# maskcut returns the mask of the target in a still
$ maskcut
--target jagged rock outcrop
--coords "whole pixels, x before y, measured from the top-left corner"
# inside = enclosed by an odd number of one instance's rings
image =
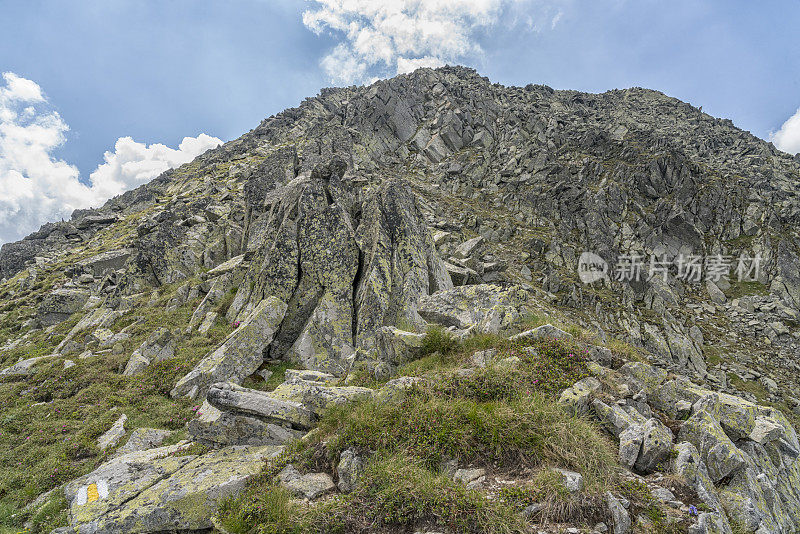
[[[205,358],[188,374],[178,381],[171,393],[173,397],[186,396],[193,398],[203,397],[213,383],[224,381],[239,382],[256,371],[263,361],[263,353],[274,337],[286,313],[287,305],[279,299],[272,297],[261,301],[238,327],[216,350]]]
[[[452,287],[452,282],[436,252],[428,230],[407,187],[391,180],[374,191],[361,192],[364,198],[358,199],[353,185],[345,174],[346,167],[339,159],[327,165],[316,167],[309,176],[299,176],[278,187],[283,174],[268,184],[275,189],[256,197],[270,208],[251,223],[248,246],[253,255],[251,265],[228,313],[230,319],[242,317],[253,304],[270,294],[288,302],[287,314],[269,350],[269,357],[292,359],[309,368],[341,375],[346,373],[355,358],[356,349],[368,350],[374,348],[377,328],[404,321],[414,325],[422,322],[416,312],[416,302],[421,296]]]
[[[634,470],[645,473],[664,468],[672,462],[674,472],[684,477],[708,508],[716,511],[716,518],[699,519],[721,525],[719,532],[731,532],[730,519],[754,532],[794,532],[800,519],[800,501],[796,485],[800,475],[798,440],[795,429],[778,409],[751,403],[738,397],[708,390],[681,377],[670,378],[667,373],[643,363],[623,365],[617,372],[596,366],[595,371],[603,382],[612,386],[604,392],[617,396],[619,391],[626,391],[627,395],[610,404],[600,400],[603,390],[592,391],[594,412],[619,439],[621,463]],[[636,398],[647,399],[646,409],[658,410],[668,418],[677,417],[681,401],[687,402],[688,410],[675,435],[656,418],[644,419],[643,406]]]

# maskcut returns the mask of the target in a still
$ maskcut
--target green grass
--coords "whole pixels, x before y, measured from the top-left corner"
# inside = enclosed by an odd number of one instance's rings
[[[194,302],[168,312],[165,304],[172,295],[163,291],[161,299],[138,310],[144,321],[130,324],[132,337],[124,343],[126,351],[120,355],[105,353],[83,360],[74,358],[75,366],[64,370],[62,357],[37,365],[30,376],[0,383],[0,528],[19,528],[26,517],[18,512],[23,506],[44,492],[90,471],[106,460],[112,451],[100,452],[95,442],[123,412],[129,417],[125,428],[150,427],[178,430],[192,417],[192,401],[171,399],[168,394],[174,384],[227,335],[231,328],[220,324],[205,335],[197,334],[178,343],[175,357],[149,366],[142,374],[127,378],[120,374],[130,354],[156,327],[165,326],[179,332],[188,322]],[[36,335],[34,344],[19,348],[29,354],[51,352],[62,335],[48,337]],[[38,512],[42,525],[48,525],[62,517],[54,512],[54,505],[49,503]],[[77,321],[74,317],[69,324],[58,325],[62,333]],[[4,508],[15,511],[6,515]]]
[[[421,522],[465,533],[477,533],[488,532],[502,534],[527,533],[528,529],[520,516],[504,503],[489,501],[476,491],[471,490],[420,464],[415,459],[398,455],[376,457],[368,464],[357,488],[351,494],[335,496],[328,500],[306,506],[292,499],[288,492],[270,481],[262,479],[237,498],[223,503],[219,513],[222,526],[232,534],[266,533],[283,534],[297,534],[309,532],[340,533],[373,531],[377,528],[410,528]]]
[[[763,296],[769,294],[769,288],[760,282],[754,281],[731,281],[731,286],[725,293],[728,298],[733,299],[739,298],[750,295],[756,295]]]
[[[542,325],[547,324],[551,321],[549,318],[543,315],[532,313],[528,313],[523,316],[521,320],[519,325],[520,331],[523,331],[535,328]]]
[[[68,510],[68,503],[63,492],[54,492],[54,494],[49,498],[45,504],[37,509],[30,518],[33,532],[40,532],[47,533],[58,527],[65,526],[68,524],[67,510]]]
[[[598,493],[582,494],[571,496],[564,485],[561,474],[552,469],[544,467],[535,471],[531,477],[521,485],[503,486],[499,492],[499,499],[519,511],[532,504],[537,504],[542,507],[535,517],[541,523],[583,523],[589,525],[608,520],[607,505],[604,498]]]
[[[704,346],[703,349],[705,359],[709,366],[714,366],[719,364],[725,361],[726,354],[724,350],[717,346]]]
[[[768,393],[767,389],[759,382],[755,380],[743,380],[736,375],[728,372],[728,379],[731,385],[740,391],[747,392],[753,394],[759,402],[763,402],[767,398]]]
[[[647,360],[640,349],[627,342],[615,338],[611,338],[603,345],[610,350],[617,356],[628,361],[634,361],[647,362]]]
[[[459,347],[459,343],[450,333],[440,326],[431,326],[427,330],[423,340],[421,355],[425,356],[438,353],[444,356],[456,351]]]
[[[415,388],[396,403],[370,399],[327,409],[314,433],[288,446],[282,456],[272,462],[242,495],[225,503],[218,514],[223,526],[232,533],[256,533],[351,532],[366,529],[407,529],[423,523],[462,532],[528,532],[519,514],[520,499],[515,502],[510,495],[494,500],[457,484],[438,471],[443,460],[457,459],[460,465],[479,465],[506,476],[538,474],[530,479],[525,495],[548,495],[550,518],[578,512],[577,517],[595,520],[602,514],[602,493],[616,484],[617,471],[616,448],[593,421],[569,413],[555,401],[559,389],[585,375],[585,359],[572,343],[545,339],[531,343],[536,352],[525,351],[523,345],[492,336],[482,336],[451,345],[436,332],[432,352],[422,366],[433,379],[430,386]],[[370,453],[365,474],[352,494],[335,496],[308,506],[296,504],[273,478],[288,462],[305,471],[334,473],[340,454],[347,448]],[[496,347],[499,358],[515,355],[521,359],[516,369],[492,364],[468,377],[455,378],[450,369],[472,351]],[[549,465],[580,471],[586,487],[579,498],[569,497],[556,487]]]

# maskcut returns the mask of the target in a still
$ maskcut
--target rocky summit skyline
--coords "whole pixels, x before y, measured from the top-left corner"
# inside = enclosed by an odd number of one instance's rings
[[[539,85],[503,86],[464,66],[424,68],[362,86],[328,89],[264,120],[248,132],[157,176],[155,180],[0,247],[0,529],[63,533],[264,532],[588,532],[791,533],[800,530],[800,465],[798,377],[800,370],[800,159],[690,104],[653,90],[635,87],[594,94]]]
[[[792,155],[800,151],[800,101],[797,96],[800,48],[792,22],[800,19],[800,4],[792,0],[778,0],[768,7],[753,2],[715,0],[658,2],[555,0],[408,0],[294,1],[230,0],[226,2],[97,0],[68,3],[40,0],[34,10],[28,0],[5,0],[0,7],[0,19],[8,21],[0,35],[0,244],[17,241],[46,223],[69,218],[74,209],[97,208],[114,196],[137,187],[252,128],[259,120],[292,106],[326,86],[364,85],[423,67],[469,65],[499,84],[524,86],[530,82],[593,93],[632,87],[653,88],[723,118]]]

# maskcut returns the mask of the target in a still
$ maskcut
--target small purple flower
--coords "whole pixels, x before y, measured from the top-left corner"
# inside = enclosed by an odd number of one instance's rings
[[[696,507],[694,505],[690,505],[688,510],[690,515],[692,516],[696,516],[698,515],[698,511]]]

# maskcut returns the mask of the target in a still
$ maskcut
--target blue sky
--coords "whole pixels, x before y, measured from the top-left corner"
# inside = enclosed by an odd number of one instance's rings
[[[633,86],[651,87],[699,106],[711,114],[732,119],[736,125],[768,140],[800,107],[800,1],[527,0],[397,0],[299,1],[277,0],[87,0],[0,0],[0,71],[36,84],[42,95],[15,96],[6,78],[6,103],[13,125],[45,124],[62,135],[37,141],[38,156],[28,158],[18,142],[4,154],[0,131],[0,197],[11,195],[27,180],[49,182],[12,202],[0,200],[0,242],[24,235],[49,218],[68,215],[72,208],[98,204],[107,196],[136,185],[221,140],[231,140],[257,125],[260,120],[317,93],[324,86],[366,82],[418,66],[460,62],[503,84],[543,83],[553,87],[597,92]],[[800,152],[800,114],[775,140],[788,150]],[[71,195],[58,189],[60,184],[81,192]],[[43,207],[34,207],[40,195],[48,198]],[[48,181],[55,171],[65,177]]]

